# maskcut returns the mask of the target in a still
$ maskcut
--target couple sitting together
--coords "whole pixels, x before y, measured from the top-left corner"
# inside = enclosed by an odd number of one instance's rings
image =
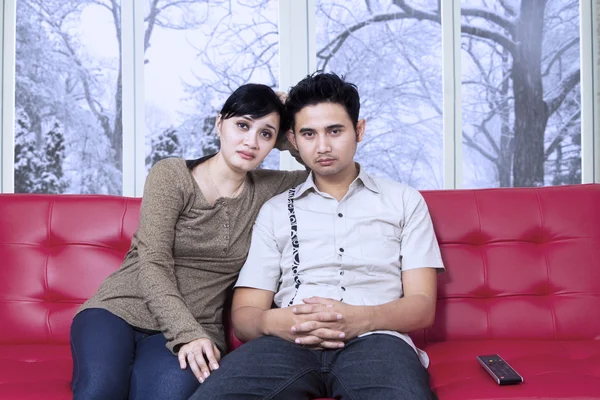
[[[366,121],[359,118],[360,101],[356,86],[331,73],[315,73],[291,88],[284,103],[270,87],[254,84],[243,85],[229,97],[215,121],[221,147],[217,154],[194,160],[172,158],[159,161],[151,169],[145,185],[139,225],[122,266],[102,283],[97,293],[80,308],[71,325],[71,343],[74,366],[72,385],[74,399],[185,399],[204,400],[276,399],[297,400],[324,397],[358,400],[435,399],[429,385],[427,354],[416,348],[407,333],[433,324],[436,302],[436,274],[444,268],[426,204],[417,190],[393,181],[372,176],[353,160],[359,142],[364,138]],[[275,171],[255,169],[275,145],[288,146],[287,140],[309,171]],[[223,312],[231,287],[235,287],[231,312],[234,333],[246,344],[226,355]]]

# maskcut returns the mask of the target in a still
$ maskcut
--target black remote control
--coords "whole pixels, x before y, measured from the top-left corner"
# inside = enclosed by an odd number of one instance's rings
[[[499,385],[505,385],[518,384],[523,382],[523,378],[503,359],[499,355],[495,354],[493,355],[487,355],[477,356],[477,359],[484,368],[494,379]]]

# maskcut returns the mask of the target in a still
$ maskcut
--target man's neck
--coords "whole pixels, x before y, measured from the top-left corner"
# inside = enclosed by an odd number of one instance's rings
[[[315,184],[319,191],[329,194],[338,200],[338,202],[345,196],[349,189],[350,184],[355,180],[358,175],[359,171],[355,163],[352,167],[337,174],[329,176],[325,175],[318,175],[314,173],[313,174]]]

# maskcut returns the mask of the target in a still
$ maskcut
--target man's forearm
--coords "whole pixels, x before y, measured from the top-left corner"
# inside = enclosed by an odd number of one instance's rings
[[[384,304],[377,306],[366,306],[363,310],[363,318],[366,318],[369,331],[380,330],[390,330],[404,333],[428,327],[433,324],[435,315],[435,298],[431,298],[425,295],[415,294]]]
[[[288,308],[264,310],[254,307],[247,306],[241,307],[232,312],[232,316],[234,332],[237,338],[245,342],[252,340],[264,335],[272,335],[288,339],[285,333],[290,333],[289,329],[294,324],[293,315]]]

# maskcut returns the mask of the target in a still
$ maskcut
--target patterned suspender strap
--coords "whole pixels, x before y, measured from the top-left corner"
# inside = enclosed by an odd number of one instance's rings
[[[298,275],[299,261],[299,247],[297,227],[297,220],[295,215],[294,202],[294,196],[297,188],[293,188],[288,191],[288,215],[289,213],[291,239],[293,258],[293,262],[292,269],[294,282],[295,292],[291,300],[289,301],[288,306],[291,306],[298,292],[301,282]]]

